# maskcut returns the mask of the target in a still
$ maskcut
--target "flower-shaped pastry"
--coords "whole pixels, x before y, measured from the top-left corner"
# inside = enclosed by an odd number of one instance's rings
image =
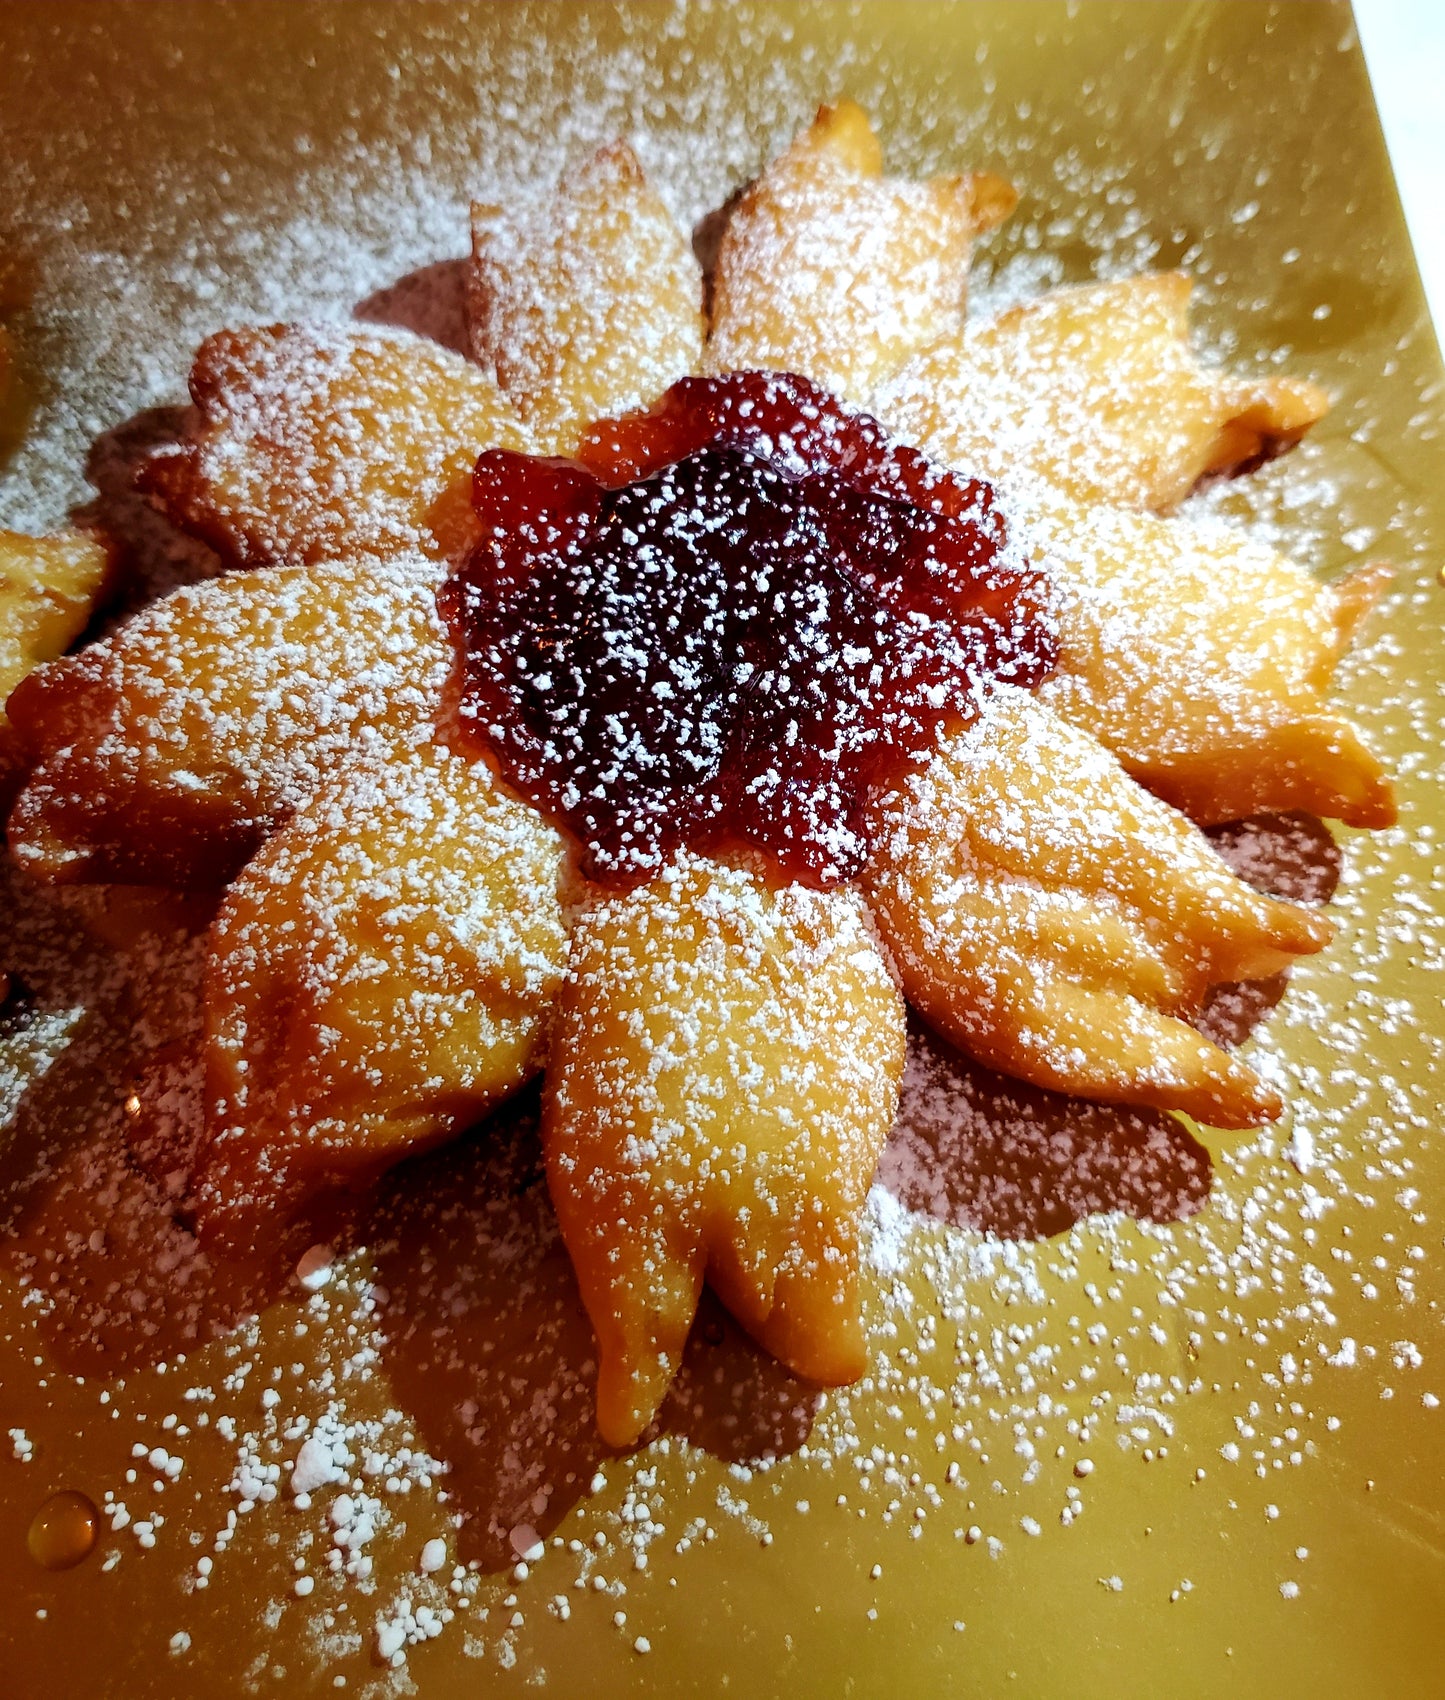
[[[1389,816],[1388,782],[1320,688],[1376,581],[1327,590],[1257,546],[1156,515],[1196,480],[1291,441],[1323,406],[1305,384],[1241,384],[1186,357],[1180,285],[1139,284],[1143,329],[1108,293],[1047,298],[1035,320],[964,330],[962,272],[970,237],[1007,213],[1012,194],[994,178],[890,180],[861,112],[832,108],[740,199],[719,251],[707,323],[692,250],[625,147],[607,148],[529,212],[475,211],[471,363],[403,334],[300,326],[221,333],[196,357],[192,440],[147,475],[167,509],[247,568],[157,602],[108,639],[31,677],[9,704],[35,766],[10,822],[12,853],[39,877],[229,885],[208,942],[206,1138],[193,1191],[201,1231],[251,1236],[277,1208],[450,1135],[545,1067],[543,1137],[550,1188],[600,1346],[599,1424],[616,1445],[642,1434],[676,1370],[704,1279],[766,1347],[804,1376],[837,1383],[862,1372],[857,1263],[862,1205],[896,1106],[904,1052],[904,996],[953,1042],[1020,1078],[1088,1096],[1181,1109],[1229,1127],[1278,1113],[1271,1089],[1185,1022],[1212,982],[1268,974],[1328,941],[1327,921],[1243,886],[1174,804],[1207,821],[1262,807],[1316,807],[1368,825]],[[685,624],[704,535],[729,537],[762,623],[821,598],[811,655],[839,695],[813,694],[806,748],[774,717],[766,778],[728,792],[716,764],[745,744],[757,624],[739,636],[715,737],[675,811],[653,809],[663,850],[610,865],[578,820],[602,819],[589,787],[626,782],[628,756],[557,780],[547,805],[477,690],[516,662],[505,621],[470,649],[468,617],[530,594],[529,701],[548,705],[544,645],[590,690],[613,665],[657,683],[633,652]],[[789,588],[769,604],[747,524],[825,498],[842,503],[857,542],[805,573],[781,541]],[[605,523],[635,624],[587,647],[535,572],[549,548],[597,607],[588,528]],[[828,823],[788,803],[795,758],[813,771],[852,749],[847,818],[826,855],[774,854],[749,822]],[[663,679],[657,707],[605,729],[622,753],[687,718],[699,663]],[[829,621],[843,602],[898,638],[886,667],[865,646],[829,651]],[[933,467],[874,423],[795,378],[725,378],[761,366],[822,380],[959,470]],[[973,596],[1013,671],[992,682],[964,610]],[[880,565],[905,532],[924,589],[909,603]],[[974,470],[1012,476],[1037,460],[1003,518]],[[799,408],[787,430],[739,419],[756,401]],[[857,729],[884,698],[907,747]],[[670,512],[659,493],[707,486],[710,505]],[[942,655],[960,684],[905,692]],[[654,452],[699,412],[712,421],[674,452]],[[728,592],[703,610],[721,632],[738,611]],[[647,576],[663,536],[673,577]],[[570,468],[517,452],[580,454]],[[655,408],[599,425],[599,411]]]

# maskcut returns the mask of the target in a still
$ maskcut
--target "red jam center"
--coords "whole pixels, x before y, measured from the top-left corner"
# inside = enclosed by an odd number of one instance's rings
[[[1048,581],[1012,555],[991,486],[940,469],[810,382],[790,375],[748,372],[676,383],[653,412],[595,425],[572,462],[487,450],[476,464],[473,499],[485,537],[441,594],[441,607],[462,664],[461,722],[491,753],[505,779],[580,841],[587,874],[609,885],[631,885],[657,871],[681,845],[712,852],[749,847],[764,852],[784,877],[827,886],[853,877],[867,861],[869,799],[933,750],[941,730],[974,718],[993,679],[1033,686],[1053,667],[1055,644]]]

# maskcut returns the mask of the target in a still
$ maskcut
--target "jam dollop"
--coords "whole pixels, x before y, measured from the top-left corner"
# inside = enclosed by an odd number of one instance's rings
[[[504,779],[577,839],[588,876],[627,887],[655,873],[682,846],[715,853],[748,848],[763,852],[783,877],[826,887],[853,877],[867,861],[869,800],[932,750],[942,730],[974,718],[995,679],[1031,687],[1051,671],[1057,649],[1048,580],[1014,554],[992,487],[939,467],[809,381],[789,374],[744,372],[676,383],[652,411],[596,424],[570,461],[489,449],[477,460],[472,495],[484,536],[439,596],[460,663],[462,732],[488,749]]]

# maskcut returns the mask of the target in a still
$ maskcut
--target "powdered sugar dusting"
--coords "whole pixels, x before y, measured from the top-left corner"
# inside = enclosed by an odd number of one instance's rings
[[[6,893],[6,959],[22,985],[4,1014],[21,1106],[6,1174],[6,1275],[22,1302],[4,1351],[6,1388],[47,1383],[23,1429],[35,1472],[60,1451],[71,1477],[104,1484],[103,1582],[131,1601],[163,1560],[187,1580],[157,1629],[136,1612],[137,1637],[190,1675],[218,1657],[256,1689],[334,1672],[361,1691],[404,1692],[451,1654],[529,1678],[562,1666],[556,1636],[583,1634],[657,1668],[686,1642],[671,1579],[760,1577],[772,1597],[834,1546],[849,1554],[836,1623],[860,1628],[943,1568],[1009,1614],[1026,1557],[1106,1526],[1086,1621],[1146,1595],[1154,1577],[1128,1521],[1200,1518],[1269,1552],[1295,1614],[1310,1601],[1311,1560],[1296,1532],[1317,1479],[1338,1497],[1358,1459],[1385,1455],[1406,1407],[1432,1421],[1440,1390],[1428,1309],[1438,1292],[1434,1159],[1441,1039],[1427,1015],[1445,956],[1438,863],[1438,696],[1420,685],[1439,602],[1423,571],[1438,546],[1426,505],[1362,431],[1372,391],[1324,445],[1203,500],[1273,541],[1306,532],[1311,563],[1333,569],[1390,534],[1412,568],[1389,630],[1346,668],[1353,705],[1377,732],[1406,744],[1403,826],[1351,844],[1336,906],[1343,934],[1325,966],[1300,971],[1251,1059],[1292,1104],[1288,1126],[1229,1144],[1162,1118],[1108,1128],[991,1108],[972,1074],[915,1048],[911,1101],[1002,1152],[960,1186],[961,1138],[907,1118],[872,1196],[866,1231],[870,1375],[849,1394],[818,1396],[751,1351],[721,1314],[705,1309],[659,1436],[631,1458],[605,1456],[591,1433],[592,1349],[541,1186],[527,1111],[397,1177],[357,1238],[335,1223],[307,1224],[266,1270],[213,1263],[174,1220],[163,1155],[194,1134],[193,1015],[199,912],[127,912],[125,893],[84,894],[37,913]],[[988,56],[961,117],[959,68],[911,102],[887,94],[899,64],[860,26],[790,50],[788,13],[728,21],[714,76],[684,90],[665,67],[693,27],[682,11],[610,20],[579,8],[559,45],[502,40],[465,52],[430,18],[339,144],[313,163],[307,69],[268,107],[260,168],[228,155],[232,184],[195,184],[173,154],[162,186],[82,138],[40,211],[47,286],[20,328],[55,386],[0,488],[9,523],[47,525],[85,491],[79,467],[91,437],[145,405],[178,400],[193,345],[217,325],[314,313],[336,317],[404,273],[461,252],[468,195],[503,199],[508,181],[552,177],[585,146],[627,133],[685,226],[749,175],[837,85],[885,102],[897,156],[944,168],[999,128]],[[1063,274],[1126,268],[1151,253],[1210,266],[1205,244],[1150,224],[1123,169],[1051,146],[1057,121],[1039,110],[1008,116],[1027,142],[1004,165],[1079,202],[1055,223],[1026,209],[1010,260],[972,293],[980,311]],[[1213,204],[1241,208],[1272,194],[1172,92],[1160,102],[1171,147],[1204,149],[1220,178]],[[155,1144],[124,1132],[138,1014],[146,1047],[167,1047]],[[89,184],[103,177],[142,242],[87,231]],[[339,1246],[334,1278],[315,1294],[295,1287],[297,1259],[320,1241]],[[227,204],[284,157],[284,191],[243,219]],[[34,172],[19,152],[0,165],[12,205],[27,204]],[[1173,1609],[1191,1610],[1205,1593],[1192,1566]],[[183,61],[168,74],[179,102],[196,75]],[[970,1605],[964,1647],[988,1632]],[[1034,258],[1078,240],[1083,258]],[[453,1563],[419,1564],[439,1541]],[[133,117],[154,97],[137,81]]]

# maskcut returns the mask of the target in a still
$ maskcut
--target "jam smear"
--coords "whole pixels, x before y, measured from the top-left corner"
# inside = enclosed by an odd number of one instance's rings
[[[748,847],[765,853],[783,877],[826,887],[855,876],[867,861],[869,799],[930,753],[942,730],[972,720],[995,679],[1032,687],[1051,671],[1057,650],[1048,580],[1014,556],[991,486],[942,469],[809,381],[789,374],[745,372],[677,382],[652,411],[594,425],[570,462],[489,449],[477,461],[472,495],[485,535],[439,598],[462,667],[461,726],[491,754],[504,778],[580,841],[585,872],[607,885],[630,886],[658,871],[682,845],[713,853]]]

